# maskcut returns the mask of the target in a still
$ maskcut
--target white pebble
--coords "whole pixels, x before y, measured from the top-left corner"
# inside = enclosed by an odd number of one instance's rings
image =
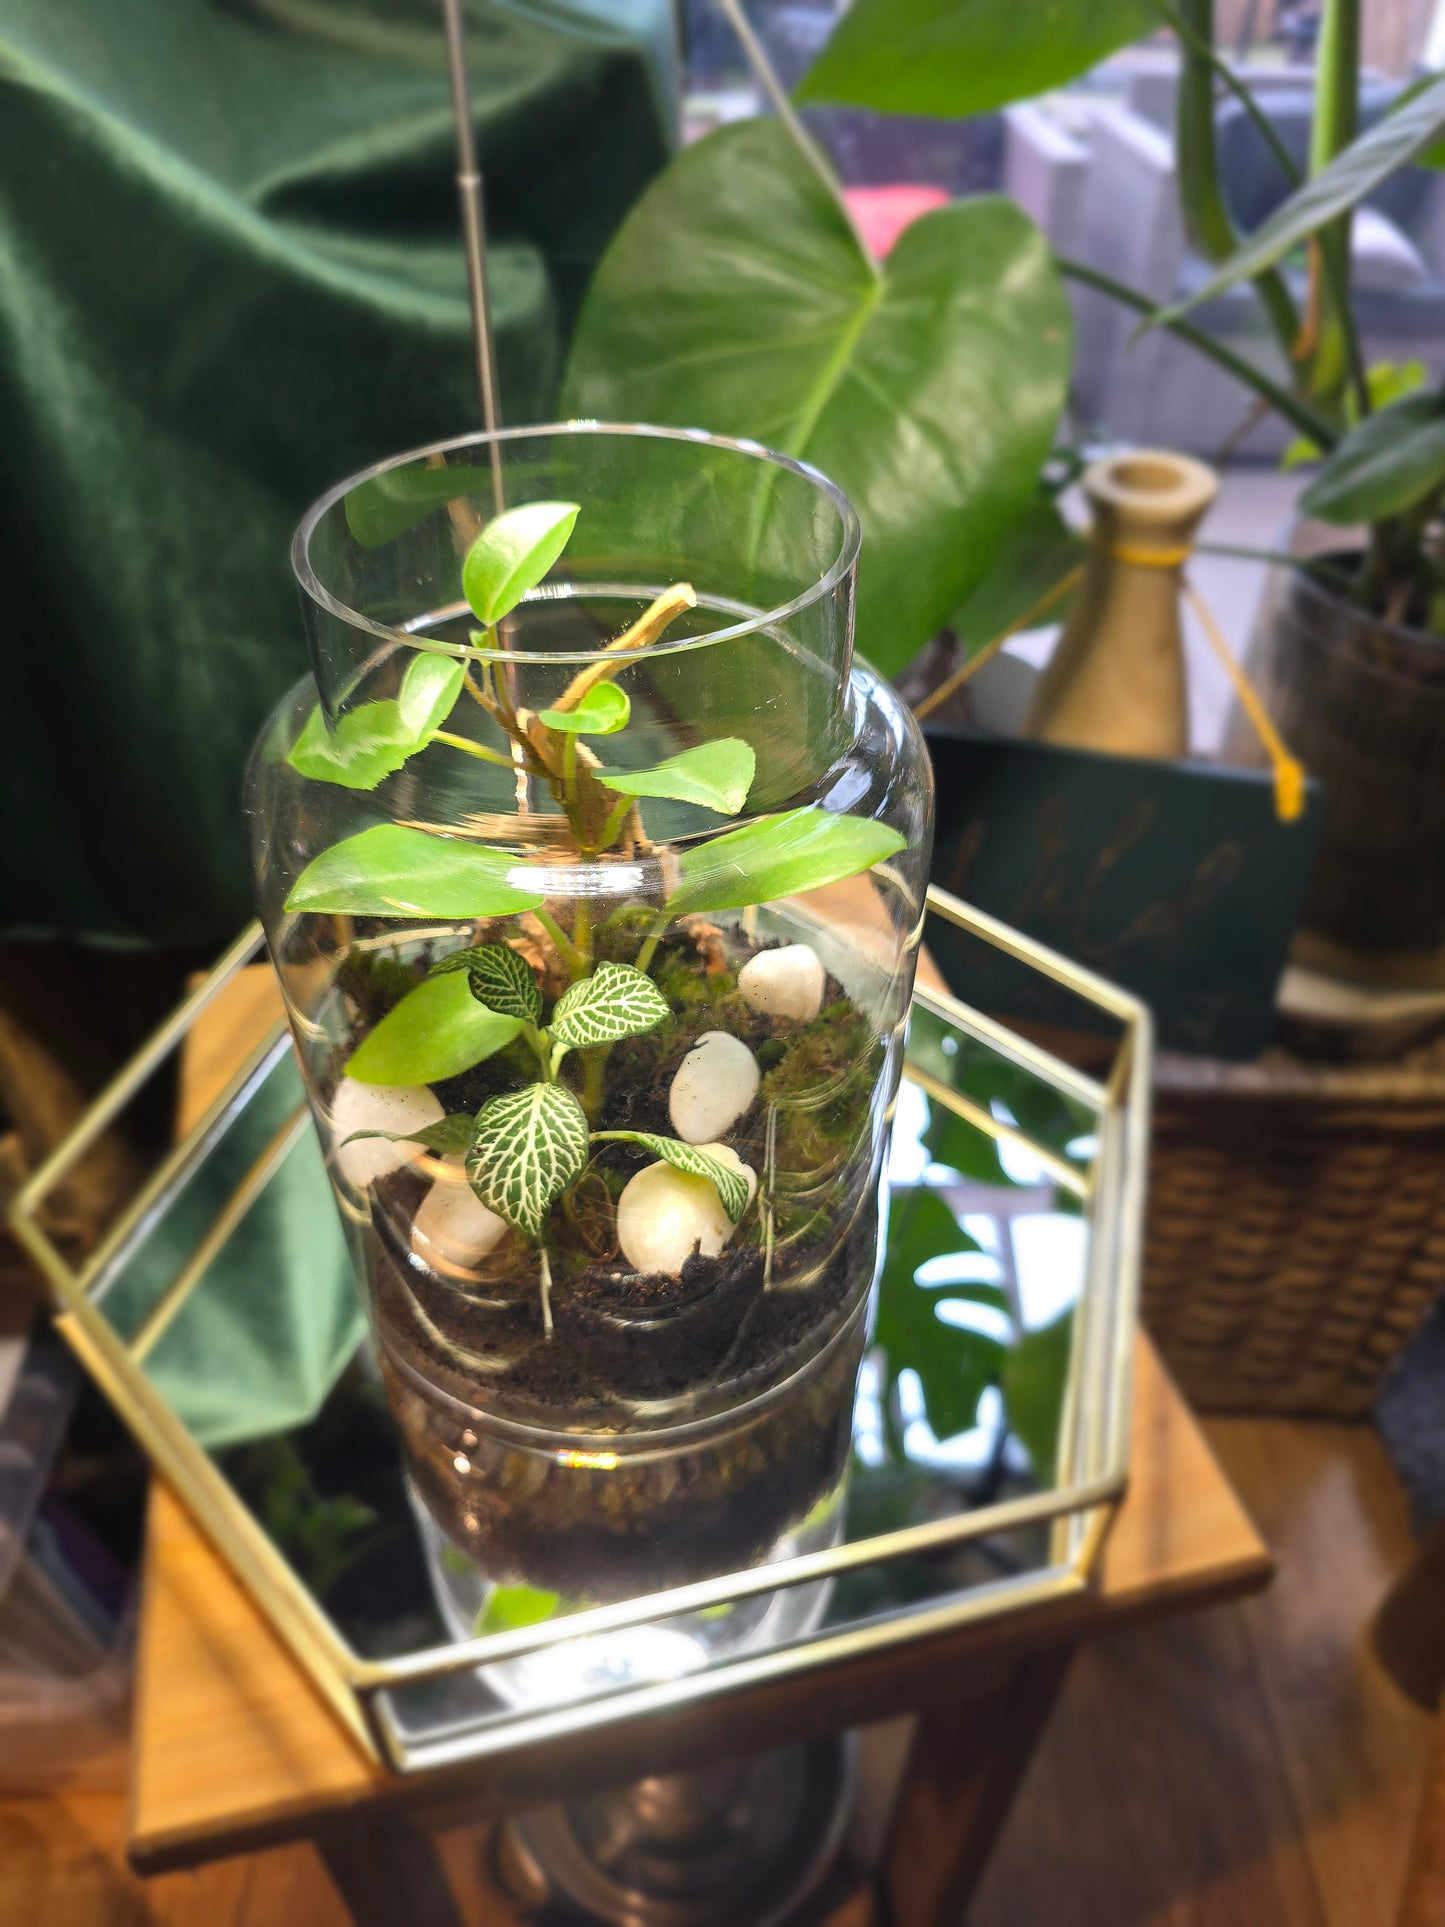
[[[722,1142],[708,1142],[697,1146],[698,1150],[713,1157],[746,1179],[748,1186],[748,1203],[752,1203],[757,1191],[757,1176],[755,1170],[744,1162],[732,1147]]]
[[[760,1086],[760,1072],[751,1050],[742,1040],[724,1031],[707,1031],[688,1052],[674,1076],[669,1095],[669,1117],[678,1136],[689,1143],[700,1144],[722,1138],[752,1105]]]
[[[391,1142],[384,1138],[368,1138],[348,1144],[344,1141],[355,1132],[373,1130],[409,1133],[441,1120],[445,1113],[441,1104],[429,1087],[375,1087],[344,1077],[332,1099],[331,1116],[337,1164],[344,1177],[359,1190],[403,1166],[417,1155],[417,1146],[406,1142]]]
[[[821,1011],[826,977],[824,966],[810,945],[800,943],[760,952],[743,965],[738,975],[738,987],[749,1006],[759,1014],[808,1022]]]
[[[447,1172],[433,1183],[415,1214],[411,1240],[413,1251],[427,1265],[440,1273],[467,1273],[500,1242],[508,1229],[505,1221],[482,1204],[467,1181],[461,1158],[442,1159]]]
[[[617,1235],[623,1256],[637,1272],[677,1274],[696,1249],[704,1256],[717,1256],[734,1229],[712,1183],[661,1162],[648,1166],[631,1179],[620,1196],[617,1209]]]

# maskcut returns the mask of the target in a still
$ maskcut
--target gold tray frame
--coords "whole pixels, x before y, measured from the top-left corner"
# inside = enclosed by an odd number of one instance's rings
[[[72,1267],[39,1222],[46,1200],[188,1033],[196,1018],[263,946],[259,924],[248,926],[201,984],[146,1042],[12,1201],[8,1220],[54,1289],[56,1325],[363,1750],[398,1773],[415,1773],[553,1744],[562,1752],[576,1733],[712,1701],[772,1681],[793,1678],[1082,1591],[1127,1480],[1133,1347],[1148,1142],[1153,1029],[1147,1007],[1099,977],[939,889],[929,888],[927,910],[1054,980],[1119,1023],[1123,1035],[1104,1083],[948,994],[917,988],[914,1002],[1099,1114],[1099,1148],[1088,1176],[916,1067],[904,1070],[929,1096],[997,1140],[1017,1143],[1083,1201],[1093,1231],[1061,1421],[1057,1482],[1049,1490],[772,1564],[581,1612],[555,1622],[374,1662],[354,1653],[142,1370],[143,1359],[302,1130],[309,1115],[303,1105],[275,1134],[129,1344],[121,1338],[93,1300],[108,1273],[147,1235],[172,1194],[291,1045],[284,1022],[272,1030],[81,1264]],[[528,1654],[550,1645],[931,1553],[1036,1522],[1051,1522],[1050,1564],[1032,1572],[816,1634],[791,1645],[712,1664],[698,1673],[557,1708],[508,1709],[459,1733],[417,1742],[404,1734],[388,1696],[394,1689]]]

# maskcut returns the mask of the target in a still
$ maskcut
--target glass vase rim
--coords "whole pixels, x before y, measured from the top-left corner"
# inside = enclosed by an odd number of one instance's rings
[[[852,501],[843,490],[816,466],[748,438],[719,435],[704,430],[659,424],[616,422],[587,418],[472,432],[420,445],[359,469],[331,486],[307,508],[295,530],[290,551],[292,571],[301,592],[321,610],[354,629],[390,645],[472,661],[495,661],[521,665],[588,665],[604,657],[617,665],[708,647],[767,630],[831,595],[856,566],[861,545],[861,523]],[[377,621],[352,608],[324,585],[311,562],[310,543],[322,519],[355,489],[381,475],[425,459],[459,450],[570,435],[656,439],[727,450],[799,476],[828,499],[838,514],[841,527],[837,554],[819,578],[793,597],[749,618],[685,637],[661,639],[633,650],[606,649],[529,651],[468,646]],[[544,588],[523,601],[557,599]]]

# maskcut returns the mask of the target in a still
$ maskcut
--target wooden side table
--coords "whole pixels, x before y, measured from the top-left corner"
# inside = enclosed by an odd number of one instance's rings
[[[564,1785],[518,1760],[432,1775],[397,1777],[364,1756],[324,1705],[254,1604],[173,1496],[158,1483],[151,1508],[132,1760],[128,1854],[138,1872],[187,1867],[303,1837],[316,1841],[358,1920],[451,1923],[459,1918],[428,1838],[433,1829],[520,1811],[566,1794],[907,1715],[916,1720],[905,1775],[888,1831],[881,1877],[897,1927],[957,1927],[1042,1731],[1077,1644],[1123,1624],[1191,1609],[1264,1586],[1271,1571],[1270,1557],[1145,1338],[1138,1339],[1131,1481],[1089,1592],[1007,1619],[961,1629],[808,1679],[746,1691],[641,1730],[581,1738]],[[189,1048],[183,1075],[183,1112],[194,1116],[275,1016],[274,992],[249,971],[212,1007]],[[496,1922],[514,1918],[499,1900]]]

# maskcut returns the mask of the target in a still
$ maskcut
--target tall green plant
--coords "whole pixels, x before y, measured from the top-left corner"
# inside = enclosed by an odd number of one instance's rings
[[[414,1133],[358,1131],[356,1137],[404,1138],[439,1154],[462,1157],[475,1196],[538,1251],[544,1323],[551,1329],[548,1230],[552,1209],[582,1178],[593,1142],[627,1141],[714,1187],[729,1218],[736,1224],[751,1203],[747,1179],[724,1159],[656,1133],[594,1130],[609,1049],[664,1022],[671,1009],[647,973],[666,930],[681,915],[744,907],[839,881],[897,853],[903,838],[885,825],[808,806],[754,820],[684,851],[669,867],[671,886],[661,908],[643,909],[635,964],[595,956],[588,899],[576,897],[570,934],[551,916],[524,863],[481,842],[433,835],[405,822],[379,823],[325,850],[303,869],[286,901],[291,912],[384,918],[478,919],[531,912],[546,930],[571,982],[549,1010],[531,964],[506,942],[465,945],[442,957],[353,1050],[345,1071],[356,1081],[399,1087],[446,1080],[516,1044],[529,1055],[532,1080]],[[305,778],[374,791],[412,756],[435,746],[477,757],[548,786],[562,812],[574,861],[651,850],[640,812],[643,799],[680,799],[725,817],[740,814],[755,776],[753,748],[731,737],[697,745],[647,769],[605,766],[583,739],[618,737],[630,723],[631,703],[615,676],[696,601],[690,586],[675,584],[574,677],[552,707],[535,714],[516,705],[498,627],[539,585],[563,553],[579,516],[577,504],[539,501],[497,514],[472,543],[462,565],[462,591],[479,624],[462,655],[415,655],[401,679],[399,696],[357,706],[332,724],[318,705],[291,750],[290,763]],[[495,745],[443,728],[464,691],[494,726]],[[574,1052],[585,1064],[579,1092],[560,1073]]]
[[[1063,262],[1064,271],[1115,297],[1210,355],[1303,433],[1325,460],[1302,505],[1328,521],[1370,524],[1368,561],[1355,586],[1368,606],[1391,617],[1445,628],[1445,577],[1431,532],[1445,505],[1445,392],[1405,394],[1386,370],[1365,370],[1351,294],[1349,228],[1354,209],[1399,169],[1416,162],[1439,164],[1445,125],[1445,77],[1423,83],[1374,129],[1358,135],[1360,0],[1326,0],[1321,22],[1310,171],[1269,219],[1250,236],[1235,235],[1220,186],[1213,136],[1214,93],[1220,85],[1234,92],[1291,179],[1293,166],[1251,92],[1214,52],[1213,0],[1144,0],[1138,9],[1069,0],[857,0],[799,91],[801,99],[845,101],[885,112],[958,115],[1004,104],[1079,75],[1100,56],[1152,29],[1169,28],[1179,40],[1182,66],[1177,129],[1182,209],[1196,243],[1217,267],[1188,299],[1166,309],[1083,263]],[[1188,313],[1245,280],[1253,284],[1292,374],[1289,390],[1188,326]],[[1299,313],[1280,272],[1286,257],[1303,245],[1311,262],[1307,305]]]

